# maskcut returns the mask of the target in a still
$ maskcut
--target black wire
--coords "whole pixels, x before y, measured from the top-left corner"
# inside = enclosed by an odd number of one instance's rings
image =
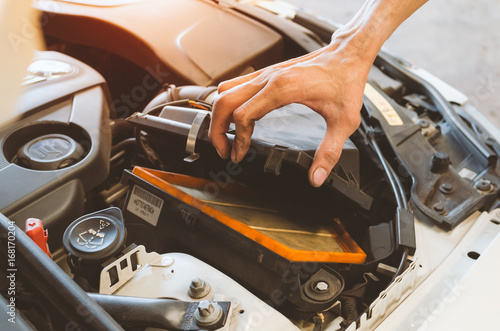
[[[368,125],[362,117],[361,122],[363,127],[367,133],[368,138],[384,169],[386,179],[388,180],[392,190],[396,199],[397,206],[402,209],[408,209],[405,193],[403,188],[396,174],[383,155],[381,150],[373,134],[373,129],[370,127]]]
[[[373,129],[369,127],[365,120],[362,117],[361,122],[364,129],[367,133],[368,138],[384,169],[386,178],[389,182],[394,194],[398,208],[403,209],[408,209],[408,205],[403,187],[397,175],[394,170],[387,161],[383,155],[378,144],[375,139],[373,133]],[[397,270],[392,279],[391,283],[400,275],[404,272],[407,260],[409,253],[409,249],[405,248],[402,253],[400,263]]]
[[[393,282],[395,279],[397,277],[403,273],[405,269],[406,262],[409,254],[409,250],[408,249],[404,249],[404,251],[403,251],[400,264],[391,282]]]
[[[156,154],[155,151],[145,144],[142,137],[142,132],[143,131],[138,128],[136,128],[135,133],[135,139],[142,153],[144,153],[145,157],[150,161],[152,165],[160,167],[160,169],[164,169],[164,165]]]

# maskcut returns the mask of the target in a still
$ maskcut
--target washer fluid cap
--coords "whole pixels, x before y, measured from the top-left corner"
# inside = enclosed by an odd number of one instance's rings
[[[17,155],[20,165],[36,170],[54,170],[64,168],[74,164],[80,160],[84,154],[84,148],[69,136],[61,134],[48,134],[36,138],[30,141],[18,150]]]
[[[81,259],[81,263],[89,264],[102,262],[110,258],[120,252],[125,246],[126,233],[121,212],[119,208],[113,207],[98,212],[83,216],[79,218],[69,225],[63,236],[63,244],[67,252],[76,257]]]

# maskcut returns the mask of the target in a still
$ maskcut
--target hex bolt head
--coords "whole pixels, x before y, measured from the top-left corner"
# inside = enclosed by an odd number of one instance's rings
[[[489,192],[492,188],[491,182],[487,180],[483,179],[479,179],[475,184],[476,189],[477,189],[484,192]]]
[[[445,153],[441,152],[438,152],[434,153],[431,159],[431,172],[436,173],[443,173],[447,171],[450,164],[450,160],[448,155]]]
[[[433,209],[437,212],[441,214],[444,214],[445,212],[445,208],[443,204],[439,202],[435,204],[434,203]]]
[[[211,289],[211,286],[206,282],[198,277],[194,277],[191,282],[188,292],[189,296],[194,299],[200,299],[208,295]]]
[[[454,189],[452,184],[450,183],[443,183],[440,187],[440,191],[443,193],[448,194],[452,193]]]
[[[194,316],[195,320],[198,325],[207,327],[212,326],[219,322],[223,316],[223,312],[221,306],[215,302],[210,302],[206,300],[202,300],[199,304]]]
[[[196,277],[195,276],[192,280],[191,285],[193,288],[199,288],[203,286],[203,282],[200,278]]]
[[[324,281],[319,281],[315,283],[313,289],[317,292],[322,293],[328,291],[329,287],[328,283]]]
[[[202,300],[198,306],[198,311],[200,315],[200,316],[207,317],[211,315],[215,310],[213,304],[205,300],[203,302]]]

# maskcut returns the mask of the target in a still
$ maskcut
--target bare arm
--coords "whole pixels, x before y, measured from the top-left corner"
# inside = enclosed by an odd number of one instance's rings
[[[320,186],[339,159],[345,141],[359,126],[364,87],[372,64],[384,42],[388,39],[398,26],[428,0],[367,0],[352,20],[335,32],[329,45],[317,51],[298,58],[274,65],[256,72],[224,82],[219,85],[219,96],[214,105],[209,135],[220,156],[227,159],[230,155],[233,162],[240,162],[248,150],[255,122],[271,111],[284,105],[292,103],[300,103],[309,107],[324,117],[327,127],[325,137],[318,148],[309,172],[309,181],[314,186]],[[226,133],[231,122],[235,123],[236,135],[231,149]]]

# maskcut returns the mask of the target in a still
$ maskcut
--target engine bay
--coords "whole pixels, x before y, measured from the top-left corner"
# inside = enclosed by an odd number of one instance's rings
[[[415,220],[451,232],[475,212],[498,208],[500,169],[497,162],[500,146],[460,105],[447,102],[437,89],[410,72],[397,59],[382,52],[375,62],[366,85],[361,126],[344,144],[342,156],[321,188],[311,187],[306,174],[327,127],[322,117],[304,105],[290,104],[257,121],[249,152],[239,165],[220,158],[207,136],[216,83],[322,47],[335,28],[324,23],[306,27],[245,5],[222,9],[211,1],[190,1],[179,5],[167,0],[162,4],[177,23],[160,44],[157,30],[140,28],[143,19],[126,23],[123,14],[150,8],[144,3],[105,7],[59,2],[60,6],[50,7],[47,0],[36,4],[52,20],[44,28],[48,51],[38,52],[27,70],[16,118],[0,127],[1,218],[3,240],[16,227],[18,275],[16,286],[18,308],[27,324],[38,330],[82,329],[249,330],[353,330],[385,290],[401,283],[413,287],[417,246]],[[224,25],[241,24],[250,37],[244,43],[237,34],[228,36],[238,44],[220,40],[221,19]],[[98,28],[107,33],[78,34],[80,27]],[[117,46],[108,40],[114,30],[125,42]],[[226,134],[232,142],[235,128],[231,127]],[[72,29],[60,29],[69,21],[73,22]],[[38,249],[47,243],[50,254]],[[86,7],[75,16],[72,8]],[[181,44],[174,42],[179,35],[183,36]],[[32,236],[31,226],[40,232]]]

